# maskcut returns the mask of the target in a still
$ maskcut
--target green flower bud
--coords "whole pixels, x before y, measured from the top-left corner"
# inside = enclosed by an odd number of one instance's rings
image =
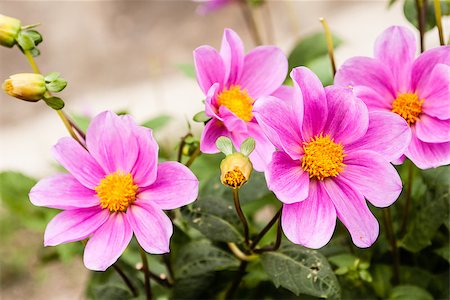
[[[21,24],[20,20],[0,14],[0,45],[10,48],[14,46],[17,37],[21,29]]]
[[[29,73],[22,73],[18,74],[12,75],[9,79],[5,80],[2,86],[3,90],[9,95],[26,101],[34,102],[38,101],[43,98],[47,90],[46,85],[45,79],[41,74]]]
[[[235,153],[227,155],[222,161],[220,165],[221,173],[221,182],[225,185],[235,189],[240,187],[248,181],[251,173],[253,169],[252,163],[248,157],[239,152],[235,152]]]

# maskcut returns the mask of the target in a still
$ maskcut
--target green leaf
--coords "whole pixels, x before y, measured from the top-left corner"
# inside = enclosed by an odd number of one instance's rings
[[[419,287],[411,285],[402,285],[395,287],[391,292],[390,297],[389,295],[389,300],[433,300],[433,296],[425,290]]]
[[[92,292],[95,300],[125,300],[134,298],[128,290],[122,287],[109,284],[98,286],[93,287],[93,291]]]
[[[391,282],[390,283],[392,276],[392,268],[390,265],[378,264],[374,266],[373,265],[372,274],[373,281],[372,282],[372,286],[377,296],[383,299],[387,298],[388,294],[392,287]]]
[[[44,78],[47,83],[49,83],[55,80],[59,77],[60,77],[61,74],[58,72],[50,72],[52,73],[48,73]]]
[[[27,30],[22,33],[28,36],[34,41],[34,45],[36,46],[40,44],[43,40],[41,34],[35,30]]]
[[[418,16],[417,11],[416,0],[405,0],[404,4],[403,9],[404,14],[407,20],[419,30]],[[433,1],[429,0],[431,1],[427,1],[426,15],[425,20],[425,31],[428,31],[432,29],[436,26],[436,21]],[[446,0],[440,1],[441,7],[441,12],[443,16],[450,15],[450,1]]]
[[[395,4],[396,1],[397,3],[397,0],[389,0],[388,7],[389,8],[394,4]]]
[[[323,86],[327,86],[333,84],[333,73],[332,68],[329,57],[328,55],[325,55],[312,60],[308,63],[308,68],[310,68],[319,78],[323,85]]]
[[[243,155],[248,156],[252,153],[255,148],[255,141],[253,138],[249,137],[250,138],[245,139],[240,146],[240,151]]]
[[[35,44],[33,38],[30,36],[25,33],[27,32],[21,32],[23,31],[19,32],[18,36],[16,40],[19,45],[24,51],[33,49],[34,47],[35,49]]]
[[[67,85],[67,81],[61,78],[56,78],[56,79],[46,84],[47,90],[49,90],[51,92],[59,92],[63,90]]]
[[[59,110],[63,108],[65,104],[64,105],[64,101],[61,98],[57,97],[51,97],[47,98],[44,98],[44,100],[48,106],[56,110]]]
[[[216,141],[216,146],[220,151],[226,155],[229,155],[233,153],[233,146],[231,141],[228,137],[220,136]]]
[[[172,119],[170,116],[166,115],[162,115],[157,117],[156,117],[149,120],[143,123],[142,126],[149,128],[150,128],[154,131],[156,131],[162,128],[168,124],[171,120]]]
[[[341,254],[332,256],[328,258],[329,262],[341,268],[341,267],[354,268],[356,267],[356,261],[359,259],[353,255],[345,253],[346,254]]]
[[[308,36],[298,41],[288,57],[289,66],[289,70],[298,66],[305,66],[310,67],[313,62],[318,59],[322,58],[328,54],[328,50],[326,42],[325,35],[323,32],[319,32]],[[341,39],[334,35],[333,36],[333,43],[335,49],[342,43]]]
[[[33,57],[36,57],[40,55],[40,51],[39,49],[35,47],[36,48],[31,49],[30,52]]]
[[[182,209],[183,214],[191,226],[198,230],[208,238],[214,241],[231,242],[241,242],[243,237],[240,231],[240,221],[234,209],[231,198],[227,200],[218,196],[207,196],[205,197],[201,197],[190,207]]]
[[[176,277],[178,279],[201,275],[206,273],[224,270],[232,268],[237,268],[239,265],[239,261],[232,255],[214,246],[209,241],[196,241],[188,244],[181,249],[175,263]]]
[[[203,111],[201,111],[194,115],[193,120],[196,122],[202,123],[206,122],[212,118],[210,117]]]
[[[437,254],[443,258],[448,262],[450,263],[450,248],[448,242],[446,245],[442,247],[435,250],[433,251]]]
[[[180,71],[184,73],[187,77],[195,79],[196,77],[196,73],[195,68],[193,64],[178,64],[177,67]]]
[[[303,294],[326,298],[340,298],[340,288],[336,277],[324,256],[315,250],[311,250],[295,245],[285,245],[275,252],[266,252],[262,254],[261,261],[264,269],[277,287],[281,286],[291,291],[297,295]]]

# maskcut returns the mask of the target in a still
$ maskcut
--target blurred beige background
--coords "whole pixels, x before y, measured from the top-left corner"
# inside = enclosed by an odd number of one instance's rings
[[[232,5],[206,16],[198,16],[195,11],[198,4],[190,1],[76,1],[72,2],[40,1],[21,2],[17,1],[0,2],[0,13],[21,19],[24,24],[42,23],[39,29],[45,40],[39,47],[42,53],[37,62],[43,72],[59,71],[69,84],[60,96],[66,100],[66,112],[96,114],[107,109],[119,110],[127,109],[140,121],[162,114],[174,115],[174,120],[158,137],[163,143],[174,144],[186,131],[186,120],[202,109],[203,96],[195,81],[185,76],[176,66],[192,63],[192,50],[203,44],[210,44],[219,49],[224,26],[237,31],[243,39],[248,51],[253,45],[238,5]],[[288,53],[298,38],[322,30],[318,17],[325,17],[333,31],[343,39],[344,43],[336,52],[337,65],[353,55],[372,55],[372,46],[375,38],[387,27],[396,24],[413,28],[404,18],[402,12],[402,0],[387,10],[387,1],[291,1],[271,0],[268,5],[272,19],[275,43]],[[32,104],[16,100],[0,93],[0,170],[12,169],[41,177],[55,172],[49,165],[54,162],[50,154],[50,147],[61,137],[67,135],[57,115],[42,103]],[[38,299],[83,299],[83,287],[88,273],[79,260],[68,264],[51,264],[42,271],[38,281],[25,278],[19,283],[2,287],[1,299]],[[14,73],[31,72],[25,58],[17,49],[1,48],[0,53],[0,77],[2,81]],[[42,241],[42,235],[32,235],[29,239],[32,249],[40,249]],[[427,34],[427,47],[437,45],[437,31],[432,31]],[[256,12],[257,22],[262,22],[268,15],[264,8]],[[448,34],[449,23],[447,19],[444,31]]]

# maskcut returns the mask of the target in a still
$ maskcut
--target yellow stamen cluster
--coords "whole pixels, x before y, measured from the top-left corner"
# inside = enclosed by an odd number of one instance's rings
[[[236,85],[232,85],[229,89],[224,89],[218,96],[218,104],[221,106],[225,106],[232,112],[241,119],[247,122],[252,120],[253,116],[252,112],[254,100],[249,95],[246,90],[242,90],[240,86]]]
[[[328,177],[335,176],[342,172],[345,166],[343,162],[345,156],[343,147],[340,143],[336,143],[328,134],[324,136],[321,134],[314,137],[308,142],[304,142],[303,147],[304,151],[304,155],[302,159],[302,168],[309,173],[310,178],[314,177],[320,180],[323,180]]]
[[[118,171],[108,175],[100,181],[100,183],[95,189],[100,200],[100,204],[102,208],[106,208],[113,212],[122,211],[126,211],[129,205],[135,201],[138,188],[138,186],[134,184],[133,179],[131,174],[126,174],[122,171]]]
[[[392,112],[396,113],[405,119],[409,125],[413,124],[418,120],[420,115],[422,111],[422,105],[424,101],[423,99],[419,99],[418,95],[414,93],[406,93],[402,94],[399,94],[393,102],[392,107]]]
[[[234,169],[226,173],[223,180],[224,184],[233,188],[237,188],[242,186],[247,180],[243,173],[241,171],[238,167],[235,167]]]

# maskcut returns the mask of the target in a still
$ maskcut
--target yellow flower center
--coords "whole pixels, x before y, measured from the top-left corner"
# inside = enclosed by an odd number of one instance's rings
[[[324,136],[321,134],[314,137],[308,142],[304,142],[303,147],[304,151],[304,155],[302,159],[302,168],[309,173],[311,179],[314,177],[320,180],[322,180],[328,177],[335,176],[342,172],[345,165],[343,162],[345,156],[343,147],[340,143],[336,143],[328,134]]]
[[[126,174],[121,171],[117,171],[110,174],[101,180],[99,185],[95,189],[97,195],[100,199],[100,204],[102,208],[106,208],[113,212],[122,211],[126,211],[129,205],[135,201],[138,188],[138,186],[134,184],[133,179],[131,174]]]
[[[419,118],[419,116],[422,111],[422,105],[424,101],[423,99],[420,100],[417,94],[413,93],[405,93],[403,94],[399,94],[392,104],[392,112],[396,113],[405,119],[409,125],[415,123]]]
[[[242,172],[238,167],[235,167],[234,169],[226,173],[224,177],[223,182],[224,184],[233,188],[237,188],[242,186],[247,180],[243,173]]]
[[[224,89],[218,96],[218,104],[221,106],[225,106],[232,112],[241,119],[247,122],[252,120],[253,116],[252,112],[254,100],[247,93],[246,89],[242,90],[239,85],[233,85],[228,89]]]

